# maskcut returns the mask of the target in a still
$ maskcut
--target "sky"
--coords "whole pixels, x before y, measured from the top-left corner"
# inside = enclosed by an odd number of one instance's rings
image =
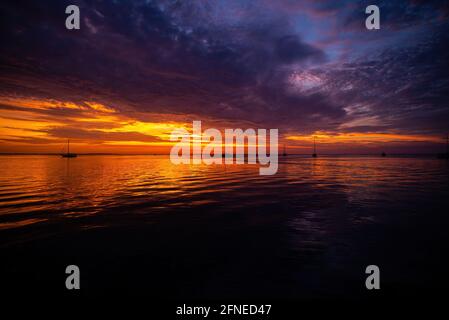
[[[445,151],[445,135],[449,130],[449,7],[447,1],[398,0],[394,1],[225,0],[169,1],[94,1],[5,0],[1,2],[0,32],[2,40],[0,52],[0,153],[17,152],[60,152],[66,140],[71,139],[72,150],[81,153],[167,153],[171,145],[170,134],[176,128],[191,128],[193,120],[202,120],[204,128],[278,128],[281,141],[291,153],[310,153],[314,136],[321,153],[423,153]],[[71,4],[79,5],[81,15],[81,30],[67,30],[65,8]],[[380,8],[380,30],[367,30],[365,8],[373,3]]]

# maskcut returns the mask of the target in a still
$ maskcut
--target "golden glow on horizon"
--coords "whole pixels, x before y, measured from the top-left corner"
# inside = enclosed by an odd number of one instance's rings
[[[165,153],[178,141],[170,141],[170,133],[176,129],[183,129],[192,134],[192,123],[183,122],[178,116],[164,114],[162,122],[152,121],[144,121],[128,116],[109,106],[93,101],[84,101],[78,104],[72,102],[51,100],[41,100],[32,98],[0,97],[0,105],[5,106],[0,115],[0,152],[59,152],[61,145],[67,138],[71,139],[73,148],[78,152],[157,152]],[[285,137],[284,142],[280,141],[280,145],[285,143],[287,148],[300,149],[309,149],[314,137],[321,148],[326,145],[335,149],[338,145],[355,146],[368,146],[377,144],[414,143],[418,142],[441,143],[441,137],[425,135],[411,135],[395,133],[333,133],[318,131],[309,135],[292,134]],[[159,115],[155,114],[152,119]],[[226,146],[223,142],[222,147]]]
[[[350,144],[359,143],[357,144],[382,143],[405,142],[430,142],[441,143],[441,137],[435,136],[413,135],[386,133],[337,133],[333,134],[318,131],[313,134],[307,135],[291,135],[286,137],[287,140],[312,143],[315,137],[317,142],[321,143],[330,144],[348,143]]]
[[[151,122],[133,121],[122,123],[121,127],[114,128],[110,129],[100,129],[100,131],[107,132],[135,132],[160,138],[162,140],[167,140],[169,143],[171,131],[181,128],[189,131],[188,125],[183,123],[157,123]]]
[[[174,121],[170,122],[145,122],[134,119],[120,113],[112,108],[96,102],[86,101],[81,105],[70,102],[65,102],[50,100],[41,100],[29,98],[20,98],[0,97],[0,104],[20,109],[4,109],[0,116],[0,136],[1,144],[11,147],[21,145],[25,147],[40,139],[39,144],[48,146],[44,152],[58,152],[54,145],[59,145],[68,138],[72,139],[72,146],[78,150],[92,152],[92,145],[99,145],[100,151],[112,152],[111,147],[127,147],[170,146],[174,143],[169,141],[171,131],[178,127],[188,130],[188,126],[184,123]],[[59,136],[53,133],[55,129],[67,130],[67,136]],[[44,112],[55,108],[62,113]],[[78,131],[86,135],[77,136]],[[17,148],[10,148],[14,153]]]

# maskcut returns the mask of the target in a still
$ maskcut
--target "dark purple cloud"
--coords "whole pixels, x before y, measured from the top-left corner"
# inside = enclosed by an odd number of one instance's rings
[[[115,108],[118,112],[140,118],[149,113],[167,113],[239,122],[246,121],[260,126],[281,128],[290,132],[308,132],[316,130],[350,130],[373,131],[399,129],[408,132],[436,133],[446,131],[449,118],[448,100],[445,94],[448,86],[447,7],[443,2],[380,1],[382,29],[376,33],[363,29],[367,1],[266,1],[48,1],[3,1],[0,5],[3,17],[0,24],[3,45],[0,54],[0,95],[5,96],[22,96],[75,102],[94,101]],[[65,7],[69,4],[80,5],[82,18],[81,31],[65,30]],[[54,113],[67,111],[45,110]],[[68,133],[54,131],[54,135]]]

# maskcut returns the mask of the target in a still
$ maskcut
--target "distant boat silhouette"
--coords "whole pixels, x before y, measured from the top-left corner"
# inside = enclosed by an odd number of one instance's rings
[[[436,156],[440,159],[449,159],[449,134],[447,134],[446,139],[446,153],[441,153]]]
[[[282,156],[287,156],[285,145],[284,143],[283,147],[283,151]]]
[[[382,157],[386,157],[386,153],[384,152],[382,152],[381,155]]]
[[[316,149],[315,136],[314,137],[314,151],[312,155],[312,157],[316,158],[317,156]]]
[[[77,156],[78,155],[74,153],[70,153],[69,138],[67,141],[67,153],[64,153],[60,155],[64,158],[76,158]]]

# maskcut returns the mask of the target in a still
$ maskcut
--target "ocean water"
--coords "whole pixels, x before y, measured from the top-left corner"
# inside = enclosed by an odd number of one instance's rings
[[[257,165],[172,165],[167,156],[80,156],[75,159],[64,159],[57,156],[6,156],[0,156],[0,245],[2,282],[6,288],[19,292],[25,288],[56,294],[64,290],[65,266],[76,263],[82,271],[83,294],[94,296],[115,292],[125,295],[143,294],[161,299],[170,298],[184,299],[265,298],[287,299],[294,298],[358,298],[371,294],[365,288],[365,267],[374,264],[380,267],[382,294],[389,297],[436,292],[447,285],[446,259],[448,248],[449,165],[447,161],[426,157],[320,157],[316,159],[297,156],[281,157],[277,175],[260,177]]]

